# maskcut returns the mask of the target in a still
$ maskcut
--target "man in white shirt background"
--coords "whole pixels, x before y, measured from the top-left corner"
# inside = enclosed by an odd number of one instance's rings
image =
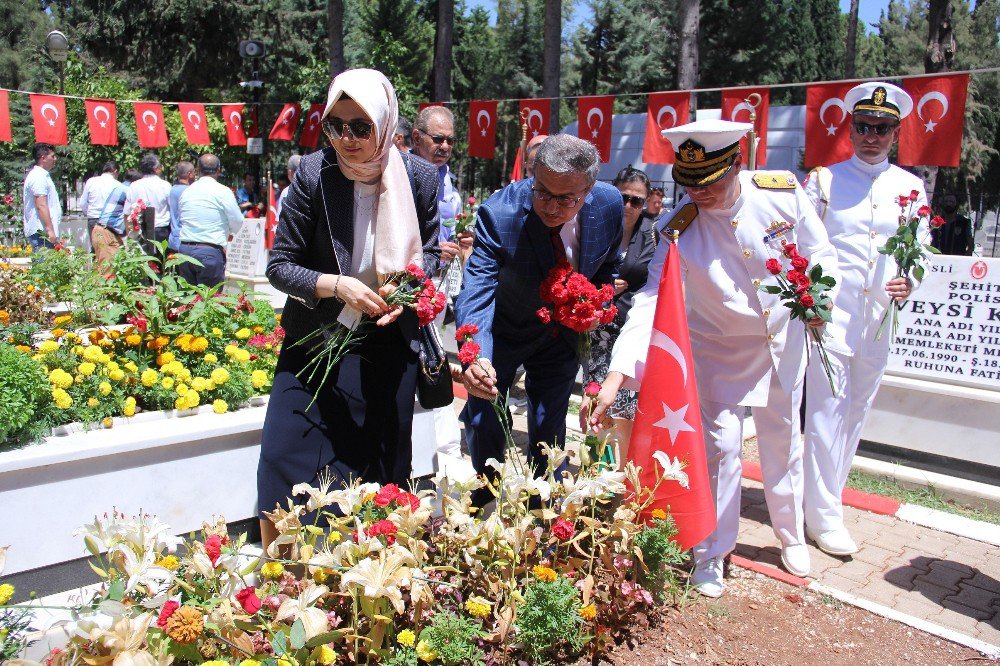
[[[126,199],[125,212],[127,216],[132,210],[134,205],[140,200],[144,201],[146,208],[154,210],[154,222],[153,237],[148,240],[163,241],[168,239],[170,228],[170,218],[169,197],[172,184],[160,177],[162,166],[160,160],[155,154],[148,153],[141,158],[138,169],[142,174],[142,178],[130,185]]]
[[[94,227],[98,224],[98,220],[105,205],[121,184],[118,178],[120,168],[117,162],[110,160],[103,165],[101,173],[90,178],[86,181],[80,196],[80,211],[87,220],[88,236],[92,238]]]
[[[39,143],[34,146],[33,153],[34,165],[26,176],[23,189],[23,224],[24,232],[34,250],[44,247],[54,248],[58,241],[59,228],[63,212],[56,187],[49,172],[54,168],[57,158],[55,148],[51,144]]]

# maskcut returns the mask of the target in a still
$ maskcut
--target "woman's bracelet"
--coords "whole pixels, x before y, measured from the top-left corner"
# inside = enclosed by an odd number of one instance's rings
[[[344,302],[342,298],[339,295],[339,282],[341,278],[341,274],[337,274],[333,290],[333,296],[337,301]]]

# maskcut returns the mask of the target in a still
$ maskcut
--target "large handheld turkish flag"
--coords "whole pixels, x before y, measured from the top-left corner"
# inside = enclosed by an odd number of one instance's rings
[[[594,144],[599,153],[601,162],[605,163],[609,161],[611,145],[614,96],[603,96],[581,97],[578,101],[578,137]]]
[[[759,138],[758,147],[756,155],[756,167],[762,167],[766,165],[766,149],[767,127],[769,108],[769,88],[742,88],[725,90],[721,93],[721,111],[722,119],[735,122],[750,122],[751,107],[748,101],[756,101],[750,98],[755,94],[760,96],[760,102],[752,111],[757,115],[753,126]],[[740,143],[744,159],[743,164],[747,166],[749,157],[749,138],[745,136]]]
[[[679,252],[675,243],[670,243],[659,284],[656,309],[644,373],[641,381],[636,415],[627,457],[641,468],[640,479],[643,488],[655,488],[653,503],[647,509],[668,509],[679,531],[675,539],[685,550],[698,544],[714,531],[716,524],[716,511],[709,481],[699,402],[682,287]],[[657,487],[657,476],[664,476],[662,462],[674,465],[685,463],[679,480],[664,478]]]
[[[914,103],[913,112],[902,121],[899,143],[898,163],[905,166],[924,165],[947,167],[959,167],[969,75],[958,75],[931,77],[919,77],[903,79],[903,87],[910,95]]]
[[[299,144],[304,147],[311,148],[316,148],[318,144],[321,131],[321,118],[325,107],[325,103],[312,103],[310,106],[305,118],[305,123],[299,139]]]
[[[247,146],[247,137],[243,123],[244,105],[240,104],[222,105],[221,110],[222,117],[225,123],[228,146]]]
[[[35,131],[36,142],[57,145],[68,145],[68,132],[65,107],[65,97],[37,94],[30,94],[30,100]]]
[[[117,128],[117,115],[116,104],[115,100],[97,99],[85,99],[85,107],[91,138],[92,145],[118,145]]]
[[[468,153],[470,157],[476,157],[490,159],[495,158],[495,145],[497,117],[497,101],[491,101],[475,100],[470,103],[469,114],[469,146]]]
[[[267,180],[268,200],[268,207],[265,216],[265,248],[270,250],[273,246],[275,230],[278,222],[277,213],[275,190],[274,186],[269,175]],[[320,113],[323,112],[321,107]]]
[[[297,103],[287,103],[283,108],[276,119],[268,138],[272,140],[281,140],[292,141],[296,130],[301,112],[301,106]]]
[[[527,123],[527,138],[529,141],[536,136],[549,134],[550,120],[550,99],[521,99],[519,105],[519,130],[522,123]]]
[[[10,119],[9,104],[9,98],[7,90],[0,89],[0,141],[7,142],[12,142],[12,135]]]
[[[140,147],[147,148],[153,148],[166,147],[169,143],[163,117],[162,105],[158,103],[138,102],[133,105],[136,124],[136,132]]]
[[[179,103],[178,107],[181,117],[187,140],[190,145],[210,145],[211,141],[208,129],[205,108],[203,104]]]
[[[807,169],[817,166],[827,166],[848,159],[854,152],[849,138],[850,126],[849,122],[851,111],[846,106],[844,99],[846,93],[855,85],[851,83],[832,83],[808,86],[806,94],[805,144],[804,162]]]
[[[675,151],[670,141],[662,136],[660,131],[688,123],[690,115],[690,92],[671,92],[669,93],[653,93],[648,96],[647,118],[642,158],[643,162],[653,164],[673,164]]]

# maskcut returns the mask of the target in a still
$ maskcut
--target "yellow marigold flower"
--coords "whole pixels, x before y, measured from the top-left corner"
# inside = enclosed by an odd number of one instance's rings
[[[105,335],[102,331],[98,330],[93,330],[88,335],[88,339],[94,344],[98,343],[104,339]]]
[[[253,327],[253,332],[258,334],[263,333],[264,329],[262,326],[257,325]]]
[[[186,408],[191,409],[197,407],[200,403],[200,396],[198,392],[191,389],[184,397]]]
[[[77,375],[73,377],[75,385],[76,384],[82,384],[84,380],[84,376],[82,375]]]
[[[101,422],[104,428],[111,428],[113,425],[113,421],[112,417],[104,417]]]
[[[35,291],[35,287],[34,286],[29,284],[29,285],[26,286],[26,289],[27,293],[32,293]]]
[[[466,600],[464,606],[467,612],[474,617],[482,619],[488,617],[491,613],[491,603],[482,597],[477,596],[473,596]]]
[[[150,368],[145,369],[140,376],[141,383],[148,388],[153,386],[158,382],[159,376],[157,372]]]
[[[214,391],[217,387],[216,382],[210,380],[206,382],[206,390],[209,391]]]
[[[232,345],[227,345],[224,349],[225,354],[228,356],[233,356],[239,351],[239,347]]]
[[[416,651],[417,655],[420,660],[428,663],[433,661],[438,658],[438,654],[426,641],[420,640],[416,646]]]
[[[186,402],[184,397],[176,397],[174,404],[174,409],[181,410],[186,408]]]
[[[87,403],[89,408],[96,408],[101,403],[96,398],[92,397],[89,397]]]
[[[176,387],[176,392],[180,397],[186,396],[191,389],[187,385],[183,383],[179,383]]]
[[[162,366],[171,362],[175,360],[175,355],[171,352],[163,352],[157,356],[156,362],[158,366]]]
[[[207,348],[209,344],[207,338],[202,336],[198,336],[192,341],[190,346],[190,350],[195,353],[200,353],[204,352]]]
[[[216,337],[221,337],[223,333],[221,329],[217,327],[213,327],[212,332],[212,334]]]
[[[184,351],[189,351],[191,341],[193,337],[190,333],[186,333],[177,337],[174,341],[174,345],[183,350]]]
[[[174,379],[171,377],[164,377],[161,381],[161,385],[163,389],[169,390],[173,388],[174,384]]]
[[[556,580],[557,576],[556,571],[549,567],[542,565],[535,565],[532,570],[535,577],[542,582],[552,582]]]
[[[68,373],[56,367],[48,376],[49,382],[60,389],[68,389],[73,383],[73,377]]]
[[[416,641],[416,635],[412,630],[406,629],[399,632],[396,637],[397,643],[405,647],[412,648]]]
[[[592,621],[596,617],[597,613],[596,608],[594,604],[588,604],[588,605],[581,607],[578,611],[579,616],[586,621]]]
[[[207,381],[204,377],[195,377],[192,381],[192,388],[197,391],[202,392],[206,391]]]
[[[81,342],[82,338],[78,335],[72,332],[67,332],[65,338],[70,342],[75,344]]]
[[[275,315],[276,320],[280,325],[280,323],[282,319],[282,314],[279,313]]]
[[[10,318],[10,313],[5,310],[0,310],[0,323],[6,323]]]
[[[217,414],[225,414],[228,410],[228,406],[225,400],[217,399],[213,403],[213,411]]]
[[[55,388],[52,392],[52,397],[57,407],[61,409],[68,409],[73,405],[73,400],[66,391],[60,388]]]
[[[664,520],[668,517],[666,513],[663,509],[657,508],[651,512],[651,518],[658,520]]]
[[[314,655],[316,662],[324,666],[328,666],[333,663],[336,658],[336,654],[333,649],[326,645],[322,645],[315,648]]]
[[[55,328],[51,330],[51,334],[53,338],[58,339],[62,337],[66,334],[65,330],[61,328]]]
[[[137,334],[133,333],[126,336],[125,341],[130,346],[137,346],[142,343],[142,338]]]
[[[328,579],[329,575],[327,571],[321,568],[319,568],[312,572],[312,578],[316,584],[323,584]]]
[[[341,532],[331,532],[327,537],[328,543],[339,543],[343,538]]]
[[[155,564],[158,566],[171,570],[176,570],[180,563],[178,557],[174,555],[168,555],[159,558]]]
[[[202,662],[201,666],[230,666],[229,662],[221,660],[210,660]]]
[[[262,666],[261,662],[256,660],[250,659],[245,659],[239,662],[238,666]]]
[[[234,355],[234,357],[237,362],[244,363],[248,362],[250,359],[250,352],[244,349],[239,349]]]
[[[277,580],[281,578],[284,572],[284,568],[281,562],[268,561],[261,567],[261,575],[265,578],[272,580]]]
[[[102,351],[97,347],[93,346],[82,348],[78,353],[81,353],[85,361],[93,363],[99,363],[104,355]],[[74,352],[78,352],[77,351],[74,347]]]
[[[40,343],[38,348],[41,353],[45,354],[54,352],[58,350],[60,346],[59,343],[53,340],[46,340]]]
[[[0,584],[0,605],[7,604],[13,596],[15,592],[14,586],[9,584]]]
[[[277,666],[295,666],[292,661],[289,660],[282,657],[283,658],[279,658],[277,662]]]
[[[218,357],[212,353],[208,353],[210,354],[205,354],[204,359],[205,363],[213,364],[218,362]]]
[[[135,415],[136,411],[136,399],[132,396],[128,396],[124,402],[123,408],[123,412],[126,417],[131,417]]]
[[[175,375],[178,381],[189,381],[192,376],[190,370],[182,366],[176,369]]]
[[[259,389],[264,387],[268,382],[268,376],[266,372],[258,369],[251,372],[251,383],[254,388]]]
[[[68,314],[64,314],[54,318],[53,323],[54,325],[59,326],[72,320],[72,315]]]
[[[218,385],[226,383],[230,378],[230,374],[226,368],[222,367],[218,367],[213,369],[211,373],[211,379]]]
[[[125,377],[125,373],[120,369],[116,369],[109,372],[109,378],[114,381],[122,381]]]
[[[240,329],[235,333],[235,337],[241,340],[245,340],[249,338],[252,333],[249,329],[244,327]]]
[[[204,625],[203,615],[200,609],[185,605],[180,607],[171,615],[166,624],[166,632],[169,637],[180,644],[191,644],[203,633]]]

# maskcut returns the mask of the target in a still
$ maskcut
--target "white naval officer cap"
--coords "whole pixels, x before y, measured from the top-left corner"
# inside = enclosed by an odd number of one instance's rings
[[[849,90],[844,99],[845,104],[852,114],[891,118],[898,120],[905,118],[911,111],[913,106],[912,99],[906,91],[892,84],[881,82],[866,82],[858,85]]]
[[[662,136],[670,141],[675,150],[675,162],[672,173],[675,182],[685,187],[705,187],[723,178],[734,163],[739,151],[739,142],[753,126],[748,123],[734,122],[716,119],[697,121],[661,131]]]

